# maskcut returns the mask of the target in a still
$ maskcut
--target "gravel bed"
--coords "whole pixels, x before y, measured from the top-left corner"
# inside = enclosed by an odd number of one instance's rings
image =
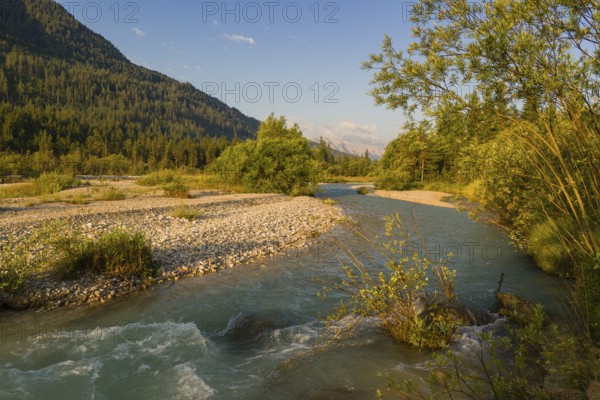
[[[331,229],[341,217],[339,210],[317,199],[305,197],[292,198],[280,195],[264,194],[242,194],[222,195],[211,193],[195,193],[195,198],[182,200],[150,196],[115,202],[100,202],[79,206],[64,204],[44,204],[28,208],[5,206],[0,212],[0,244],[10,237],[23,238],[48,223],[59,221],[67,225],[67,229],[79,230],[89,237],[96,237],[104,232],[119,228],[134,232],[141,230],[152,243],[154,260],[160,265],[158,276],[149,280],[109,278],[103,276],[85,277],[76,281],[58,282],[47,279],[35,282],[17,296],[0,299],[0,307],[16,309],[37,308],[50,309],[63,306],[90,303],[101,303],[168,281],[210,273],[259,260],[267,256],[280,253],[289,248],[303,246],[310,240]],[[190,221],[171,216],[172,211],[182,205],[202,211],[200,219]]]

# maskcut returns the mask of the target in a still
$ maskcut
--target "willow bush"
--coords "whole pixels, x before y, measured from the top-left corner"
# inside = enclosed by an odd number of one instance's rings
[[[396,214],[387,219],[386,235],[391,239],[383,245],[376,244],[363,232],[350,222],[348,226],[386,261],[384,266],[366,264],[350,250],[346,249],[351,263],[345,267],[345,279],[335,287],[349,293],[351,298],[336,311],[339,317],[352,313],[365,317],[376,316],[385,330],[398,341],[406,343],[420,350],[444,348],[451,344],[456,334],[456,328],[466,323],[460,310],[453,283],[456,273],[442,264],[423,257],[417,253],[405,254],[408,236],[402,225],[400,216]],[[402,240],[390,238],[398,234],[399,229]]]

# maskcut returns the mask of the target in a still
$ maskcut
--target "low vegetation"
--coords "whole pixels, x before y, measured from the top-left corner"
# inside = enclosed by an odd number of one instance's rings
[[[73,279],[86,275],[102,275],[112,277],[134,277],[145,278],[153,275],[158,271],[152,258],[150,242],[140,233],[131,233],[121,230],[115,230],[104,233],[96,239],[90,239],[78,231],[67,233],[61,224],[53,224],[36,231],[28,237],[18,240],[12,237],[5,240],[0,248],[0,295],[16,293],[36,279],[47,279],[58,280]]]
[[[424,378],[428,386],[418,385],[412,380],[398,381],[391,372],[383,374],[387,381],[387,388],[377,394],[382,397],[385,392],[391,393],[396,397],[409,399],[420,398],[452,399],[457,398],[506,400],[527,399],[538,399],[593,398],[594,384],[600,377],[600,359],[595,353],[593,343],[582,338],[573,331],[549,322],[542,305],[528,304],[526,312],[519,308],[505,310],[509,319],[502,335],[494,332],[473,333],[473,339],[469,346],[436,353],[427,364],[428,375]]]
[[[358,194],[365,195],[369,193],[369,188],[365,186],[362,186],[356,189],[356,190]]]
[[[171,215],[176,218],[185,219],[189,221],[193,221],[201,218],[204,213],[200,210],[188,206],[182,205],[172,211]]]
[[[49,263],[48,268],[56,273],[60,279],[72,279],[87,274],[99,274],[111,277],[119,277],[123,278],[134,277],[146,278],[154,275],[157,270],[152,258],[151,245],[142,233],[131,233],[119,229],[101,234],[97,239],[85,239],[78,233],[56,237],[48,242],[56,256]]]
[[[79,184],[72,175],[67,175],[54,172],[49,172],[45,173],[42,173],[39,177],[28,182],[18,184],[14,184],[4,187],[0,187],[0,198],[34,197],[37,196],[54,194]]]
[[[126,195],[123,191],[118,189],[114,187],[109,187],[107,190],[103,191],[101,196],[101,200],[108,201],[116,201],[125,200],[127,196]]]
[[[340,318],[350,313],[364,316],[376,316],[385,330],[398,341],[407,343],[419,350],[432,350],[446,348],[454,341],[457,327],[468,322],[456,297],[453,284],[455,273],[442,264],[433,262],[416,254],[404,254],[406,234],[398,215],[388,218],[386,235],[390,237],[399,233],[405,239],[399,240],[392,239],[384,245],[378,245],[357,227],[351,224],[348,225],[354,232],[387,260],[385,267],[366,264],[348,249],[351,265],[345,267],[346,277],[344,281],[335,287],[349,293],[350,299],[336,312]]]
[[[190,198],[190,190],[189,186],[184,183],[182,179],[176,179],[171,182],[161,186],[161,188],[164,192],[165,196],[169,197],[180,198]]]

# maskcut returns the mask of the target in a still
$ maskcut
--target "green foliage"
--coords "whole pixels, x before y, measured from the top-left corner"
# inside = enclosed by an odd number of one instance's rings
[[[50,195],[62,191],[80,183],[74,179],[72,175],[63,174],[56,172],[42,173],[39,177],[31,181],[25,183],[8,186],[9,187],[0,188],[0,198],[29,197],[44,195]]]
[[[590,380],[599,379],[600,361],[593,353],[591,343],[577,338],[571,332],[559,329],[557,325],[548,325],[545,313],[542,306],[538,305],[533,308],[528,321],[522,324],[508,324],[506,335],[498,335],[489,332],[477,333],[472,343],[466,350],[455,349],[436,354],[427,365],[429,372],[428,382],[430,387],[429,393],[423,393],[423,388],[410,379],[397,384],[392,374],[387,374],[388,380],[387,391],[404,398],[416,398],[447,399],[458,398],[506,400],[531,399],[586,398],[584,393]]]
[[[166,184],[160,187],[164,190],[165,196],[169,197],[182,198],[190,198],[189,186],[184,183],[182,179],[175,179],[170,183]]]
[[[102,193],[101,200],[110,201],[116,201],[125,200],[126,198],[126,194],[120,190],[113,187],[111,187]]]
[[[365,195],[369,193],[369,188],[365,186],[361,186],[356,189],[358,194]]]
[[[41,261],[45,259],[46,251],[44,247],[44,241],[48,238],[56,234],[56,227],[47,227],[31,234],[31,235],[23,240],[17,240],[13,237],[9,237],[0,244],[0,296],[6,293],[11,294],[17,293],[21,290],[28,280],[35,276],[43,270],[43,264]]]
[[[189,207],[184,206],[186,205],[182,205],[171,212],[172,217],[184,219],[191,221],[197,220],[202,217],[204,213],[200,210]]]
[[[398,177],[399,185],[426,179],[428,165],[437,165],[434,171],[446,179],[467,183],[478,180],[483,206],[499,214],[514,238],[522,245],[528,236],[543,236],[554,249],[543,255],[542,245],[532,241],[537,258],[543,263],[553,257],[565,262],[568,255],[576,282],[576,300],[589,327],[600,327],[600,299],[599,272],[592,267],[600,250],[600,180],[597,173],[600,156],[600,141],[597,134],[600,123],[596,94],[600,88],[598,61],[600,39],[596,3],[592,0],[556,2],[486,0],[481,2],[422,0],[413,4],[411,19],[415,39],[406,50],[395,49],[389,36],[385,37],[379,54],[372,54],[362,67],[374,73],[372,94],[376,103],[393,109],[402,108],[411,118],[410,140],[399,137],[382,164],[384,185]],[[418,116],[435,122],[425,132],[425,142],[418,129],[426,125],[415,123]],[[549,220],[562,222],[552,234],[539,225]],[[392,162],[397,158],[408,163],[399,168]],[[558,242],[564,247],[557,256]]]
[[[59,168],[67,173],[104,174],[140,173],[161,168],[203,167],[211,163],[233,140],[255,137],[259,122],[194,88],[191,84],[179,82],[164,75],[132,64],[113,45],[78,22],[59,4],[51,0],[9,0],[2,5],[13,16],[0,24],[0,148],[0,158],[16,156],[7,167],[14,173],[29,176]]]
[[[17,239],[10,237],[5,240],[0,248],[0,296],[5,294],[16,295],[35,279],[74,279],[87,274],[100,274],[111,277],[152,277],[157,271],[157,265],[153,262],[150,243],[142,233],[131,233],[121,230],[116,230],[104,233],[97,239],[89,239],[77,230],[67,233],[64,224],[55,223],[45,226],[26,237]]]
[[[111,277],[138,277],[145,278],[155,275],[157,269],[153,261],[150,244],[143,234],[138,232],[133,234],[122,230],[116,230],[102,234],[97,240],[86,239],[79,233],[56,237],[49,241],[56,255],[48,267],[55,271],[60,279],[72,279],[87,274],[100,274]]]
[[[456,271],[450,271],[446,266],[432,262],[416,254],[408,255],[404,254],[406,240],[391,240],[382,247],[374,243],[363,233],[351,224],[351,229],[385,257],[387,261],[385,268],[368,266],[351,254],[352,267],[345,267],[346,279],[337,288],[349,291],[351,298],[349,303],[343,305],[338,312],[342,314],[349,311],[364,316],[377,316],[385,330],[398,341],[407,343],[420,350],[445,348],[451,344],[455,337],[457,327],[465,323],[461,315],[453,311],[454,305],[458,304],[454,290],[453,282]],[[397,215],[389,218],[386,235],[392,236],[394,229],[400,229],[401,236],[406,237],[400,219]],[[425,310],[419,309],[424,306]]]
[[[137,180],[137,183],[143,186],[155,186],[167,184],[172,183],[177,177],[175,171],[171,170],[160,170],[152,173],[148,174]]]
[[[68,188],[76,183],[73,176],[62,174],[55,172],[48,173],[44,173],[37,178],[34,182],[34,191],[35,195],[47,195],[56,193],[64,190]]]
[[[297,125],[288,128],[284,117],[276,118],[271,114],[260,126],[257,140],[240,143],[226,150],[212,166],[212,170],[221,175],[222,179],[232,182],[243,183],[250,191],[265,192],[272,192],[296,195],[303,195],[312,194],[316,188],[316,178],[314,158],[308,140],[303,137]]]
[[[571,276],[573,272],[573,260],[569,252],[570,245],[563,242],[560,225],[568,223],[565,221],[558,221],[548,220],[535,225],[531,230],[527,238],[527,245],[528,251],[532,254],[537,265],[545,271],[551,273],[566,277]]]

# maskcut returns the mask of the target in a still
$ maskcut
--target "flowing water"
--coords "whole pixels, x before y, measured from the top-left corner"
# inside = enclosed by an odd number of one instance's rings
[[[343,243],[360,255],[364,250],[361,242],[341,226],[303,250],[295,250],[254,265],[244,266],[213,275],[185,280],[100,307],[0,315],[0,399],[327,399],[357,399],[374,398],[375,389],[385,387],[386,382],[377,377],[377,372],[391,371],[402,376],[421,376],[428,355],[395,343],[380,330],[374,320],[363,320],[351,338],[328,346],[323,345],[333,330],[321,321],[338,303],[343,294],[331,293],[325,298],[317,296],[324,286],[343,277],[338,256],[343,257],[339,243]],[[448,258],[450,267],[458,271],[457,290],[461,301],[476,309],[491,309],[501,273],[505,274],[503,289],[543,304],[557,317],[563,308],[557,299],[564,296],[564,283],[539,271],[531,261],[516,251],[507,237],[492,227],[471,221],[465,214],[453,210],[358,194],[347,185],[325,185],[323,196],[336,198],[373,240],[381,240],[385,216],[398,212],[415,226],[428,243],[427,256]],[[408,245],[419,250],[419,241],[410,239]],[[354,321],[349,316],[338,325],[350,324]]]

